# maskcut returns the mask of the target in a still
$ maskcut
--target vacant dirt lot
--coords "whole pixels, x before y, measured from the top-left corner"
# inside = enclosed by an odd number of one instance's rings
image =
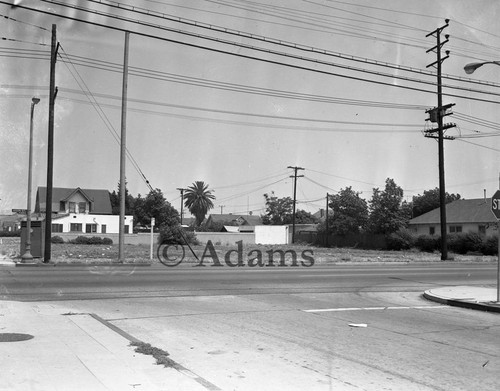
[[[300,260],[302,251],[308,250],[308,255],[313,257],[316,265],[321,264],[351,262],[440,262],[440,253],[424,253],[417,251],[383,251],[346,248],[326,248],[303,245],[272,246],[256,245],[247,245],[243,247],[243,260],[254,257],[247,254],[253,250],[260,250],[266,259],[266,251],[275,250],[294,250]],[[62,244],[52,244],[52,261],[56,263],[81,263],[97,263],[117,261],[118,257],[118,245],[80,245],[66,243]],[[157,247],[155,244],[152,261],[150,258],[150,249],[148,245],[125,245],[125,263],[134,262],[157,263]],[[20,238],[0,238],[0,258],[20,259]],[[497,260],[497,256],[464,255],[448,254],[457,262],[493,262]],[[221,264],[224,263],[224,256],[229,250],[237,250],[237,246],[213,245]],[[184,263],[194,263],[198,261],[186,245]],[[193,251],[200,260],[207,249],[205,245],[192,246]],[[210,254],[207,250],[205,264],[210,264]],[[236,263],[236,255],[234,251],[231,260]],[[180,253],[168,252],[174,256]]]

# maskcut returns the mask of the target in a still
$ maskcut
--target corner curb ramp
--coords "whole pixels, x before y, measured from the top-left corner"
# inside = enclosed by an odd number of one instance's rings
[[[459,297],[448,297],[440,293],[440,289],[433,289],[427,290],[423,293],[424,298],[428,299],[428,300],[452,306],[469,309],[485,311],[489,312],[500,313],[500,304],[493,301],[485,300],[478,300],[477,298],[471,297],[457,298]]]

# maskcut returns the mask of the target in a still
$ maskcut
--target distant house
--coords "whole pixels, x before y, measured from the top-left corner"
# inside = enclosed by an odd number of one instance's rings
[[[20,230],[22,217],[25,215],[21,215],[16,213],[17,214],[7,215],[0,215],[0,230],[2,231],[15,232]]]
[[[318,221],[323,220],[326,218],[326,213],[325,209],[322,208],[313,214],[314,217],[318,219]]]
[[[108,190],[84,189],[79,188],[53,188],[52,197],[52,233],[64,232],[79,233],[119,233],[119,215],[112,215],[112,208]],[[35,214],[44,215],[46,211],[46,187],[39,187],[36,195],[35,210]],[[125,233],[132,233],[133,225],[133,216],[125,216]]]
[[[225,231],[230,232],[254,232],[254,227],[257,225],[262,225],[262,221],[260,216],[246,215],[224,214],[212,214],[205,220],[205,225],[209,227],[214,223],[219,223],[223,225]]]
[[[497,232],[497,220],[491,211],[491,198],[484,198],[480,199],[459,200],[446,204],[446,220],[448,233],[473,232],[489,235],[493,234]],[[418,234],[440,235],[440,207],[410,220],[408,227]]]

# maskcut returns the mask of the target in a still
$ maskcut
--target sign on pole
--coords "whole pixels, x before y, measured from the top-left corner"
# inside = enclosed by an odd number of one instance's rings
[[[491,209],[493,213],[496,217],[498,219],[500,219],[500,190],[497,190],[493,196],[491,200]]]
[[[497,220],[498,243],[498,256],[497,279],[497,302],[500,303],[500,190],[497,190],[493,196],[491,202],[491,209]]]

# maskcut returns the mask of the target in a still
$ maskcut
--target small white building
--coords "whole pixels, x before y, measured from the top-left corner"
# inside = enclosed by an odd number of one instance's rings
[[[113,215],[109,193],[107,190],[103,190],[74,188],[54,188],[52,192],[52,234],[63,233],[112,234],[119,232],[119,215]],[[46,210],[46,187],[39,187],[36,194],[35,213],[41,214],[45,214]],[[133,233],[133,216],[127,215],[125,219],[124,233]]]

